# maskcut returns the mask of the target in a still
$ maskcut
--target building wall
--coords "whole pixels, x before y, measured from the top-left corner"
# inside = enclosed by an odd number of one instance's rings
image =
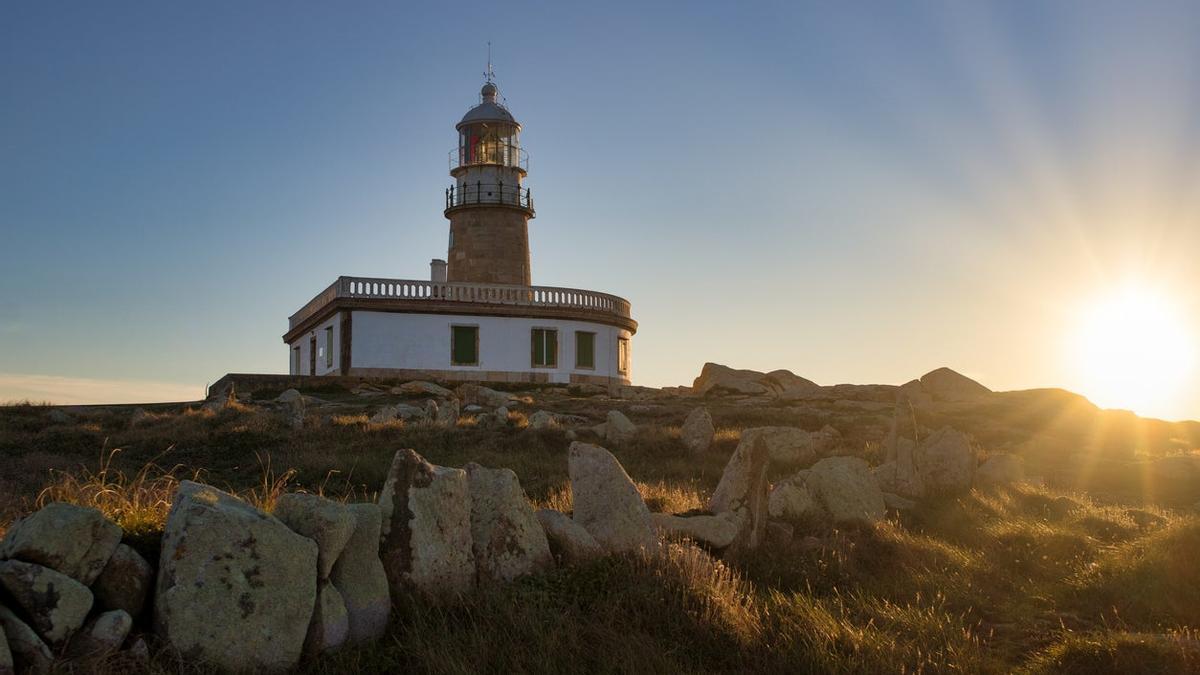
[[[632,373],[618,373],[618,338],[631,338],[629,331],[603,324],[579,321],[502,317],[489,317],[354,311],[352,318],[352,347],[351,368],[357,372],[391,369],[449,371],[466,376],[479,372],[479,379],[499,379],[488,373],[534,373],[550,382],[558,382],[585,381],[590,377],[630,380]],[[475,366],[451,365],[451,325],[473,325],[479,327],[479,364]],[[531,364],[531,332],[532,328],[553,328],[558,330],[558,365],[554,368],[534,368]],[[595,367],[591,369],[575,368],[575,331],[595,332]],[[301,346],[302,352],[308,347],[306,336]]]
[[[307,375],[314,374],[319,375],[340,374],[341,329],[341,313],[331,317],[311,331],[289,344],[289,375]],[[312,335],[317,338],[317,347],[316,372],[310,373],[310,349]],[[326,346],[327,327],[332,327],[332,346]],[[327,366],[326,351],[332,348],[332,364]],[[299,348],[299,369],[297,369],[295,348]]]

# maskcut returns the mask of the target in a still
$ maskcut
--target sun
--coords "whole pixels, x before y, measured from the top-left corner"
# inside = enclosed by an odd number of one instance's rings
[[[1178,398],[1184,394],[1197,358],[1197,346],[1183,314],[1167,295],[1142,286],[1127,286],[1103,295],[1085,304],[1080,314],[1077,335],[1070,346],[1083,384],[1084,394],[1101,407],[1122,408],[1152,416],[1174,408]]]

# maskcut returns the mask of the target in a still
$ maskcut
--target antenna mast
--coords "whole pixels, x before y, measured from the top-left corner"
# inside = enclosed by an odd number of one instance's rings
[[[491,83],[494,81],[494,72],[492,64],[491,45],[492,45],[491,41],[487,41],[488,49],[487,69],[485,75],[486,82]]]

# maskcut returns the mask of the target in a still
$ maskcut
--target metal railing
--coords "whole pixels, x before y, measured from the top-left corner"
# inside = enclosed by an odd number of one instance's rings
[[[559,287],[506,285],[459,282],[440,282],[378,278],[348,277],[342,276],[289,318],[289,329],[294,328],[334,300],[340,298],[405,300],[451,302],[538,307],[550,307],[580,309],[609,314],[623,318],[631,318],[631,307],[628,301],[615,295],[585,290]]]
[[[501,183],[493,184],[477,182],[452,186],[445,191],[445,206],[447,210],[453,207],[475,205],[499,204],[515,206],[526,209],[533,213],[534,208],[530,190],[526,188],[521,188],[519,184],[509,184]]]
[[[449,170],[453,170],[461,167],[477,165],[497,165],[516,168],[528,173],[528,154],[517,145],[505,143],[494,143],[482,142],[472,146],[456,148],[449,151],[448,156]]]

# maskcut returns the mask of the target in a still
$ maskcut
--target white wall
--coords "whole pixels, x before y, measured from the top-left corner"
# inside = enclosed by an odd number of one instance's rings
[[[608,325],[589,322],[546,319],[418,314],[354,311],[352,319],[352,367],[479,371],[548,372],[552,382],[568,382],[571,373],[609,377],[623,376],[617,372],[617,337],[631,338],[630,332]],[[450,365],[451,325],[475,325],[479,327],[479,364],[475,366]],[[532,368],[531,363],[531,332],[532,328],[553,328],[558,330],[558,368]],[[575,331],[595,332],[595,369],[575,369]],[[307,335],[302,341],[302,360],[307,358]],[[322,374],[322,363],[318,363],[318,374]]]
[[[341,332],[340,328],[341,314],[335,314],[313,330],[299,337],[289,345],[289,374],[296,375],[309,375],[310,357],[310,346],[311,336],[315,335],[317,339],[316,375],[338,374],[340,367]],[[332,346],[326,347],[326,327],[333,327]],[[299,371],[296,367],[294,348],[300,347],[300,356]],[[332,365],[326,366],[326,349],[332,349]]]

